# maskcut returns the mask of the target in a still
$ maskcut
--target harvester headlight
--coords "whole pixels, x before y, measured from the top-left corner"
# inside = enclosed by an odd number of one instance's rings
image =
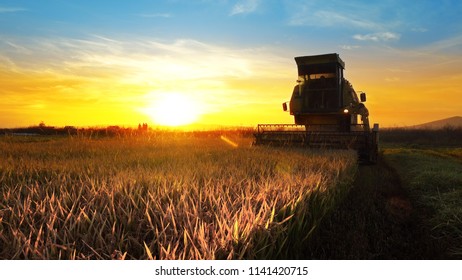
[[[345,114],[349,113],[349,111],[346,107],[343,111]]]

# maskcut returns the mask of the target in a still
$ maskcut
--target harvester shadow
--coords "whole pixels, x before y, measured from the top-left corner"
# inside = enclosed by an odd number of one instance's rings
[[[346,198],[332,214],[329,218],[325,219],[306,249],[306,259],[439,259],[444,258],[444,248],[431,238],[429,230],[423,224],[421,210],[415,207],[406,191],[402,188],[400,179],[395,170],[391,167],[381,158],[376,166],[366,165],[361,165],[352,188]]]

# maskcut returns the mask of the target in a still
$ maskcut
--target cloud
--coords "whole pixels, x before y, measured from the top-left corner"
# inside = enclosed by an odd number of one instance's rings
[[[149,18],[170,18],[173,16],[169,13],[153,13],[151,14],[139,14],[140,17]]]
[[[21,96],[21,103],[32,103],[42,98],[50,104],[77,104],[81,106],[109,103],[113,106],[140,108],[158,94],[179,92],[204,102],[204,110],[210,112],[228,108],[236,102],[251,103],[276,103],[272,98],[279,100],[277,91],[268,93],[263,102],[259,95],[268,80],[287,80],[287,72],[294,67],[291,60],[273,53],[271,49],[259,48],[235,48],[212,44],[190,39],[178,39],[171,41],[143,39],[129,40],[93,35],[83,39],[59,38],[6,38],[8,42],[0,42],[0,73],[6,73],[4,77],[11,76],[2,87],[9,92],[1,97]],[[27,53],[22,49],[27,48]]]
[[[378,42],[395,41],[400,39],[401,35],[396,33],[390,32],[377,32],[379,33],[363,34],[365,35],[359,34],[357,34],[352,37],[355,39],[361,41],[369,41]]]
[[[395,68],[387,68],[386,70],[393,73],[400,73],[398,74],[407,73],[411,73],[411,70],[407,69]]]
[[[289,25],[298,26],[311,26],[334,27],[347,26],[364,29],[372,30],[380,28],[378,24],[372,21],[358,17],[354,15],[347,15],[337,12],[326,10],[320,10],[312,12],[311,10],[306,8],[305,9],[301,8],[300,11],[294,14],[289,21]]]
[[[267,60],[259,54],[265,50],[259,49],[247,49],[231,48],[189,39],[177,39],[173,41],[152,40],[142,39],[134,41],[130,40],[122,40],[96,35],[82,39],[59,38],[47,39],[22,39],[6,38],[0,45],[0,56],[14,64],[25,71],[44,71],[62,73],[64,69],[69,73],[85,77],[87,72],[90,77],[96,73],[90,73],[92,69],[103,69],[104,77],[109,73],[117,74],[120,79],[138,76],[151,80],[167,81],[224,78],[243,78],[251,76],[255,73],[253,68]],[[266,55],[270,55],[269,50]]]
[[[239,2],[234,5],[230,13],[230,16],[233,16],[239,14],[246,14],[254,12],[258,7],[260,3],[260,0],[240,0]]]
[[[10,13],[26,11],[26,9],[17,7],[0,7],[0,13]]]
[[[444,53],[446,54],[451,53],[455,53],[459,54],[461,53],[462,45],[462,34],[455,34],[454,36],[435,41],[419,49],[422,51],[428,53]]]
[[[361,48],[360,46],[356,45],[344,45],[340,46],[341,49],[346,50],[352,50]]]
[[[388,77],[384,79],[386,80],[384,81],[391,83],[399,82],[402,80],[398,77]]]
[[[428,29],[423,27],[413,27],[415,28],[411,28],[411,31],[420,33],[424,33],[428,31]]]
[[[4,42],[6,46],[10,47],[10,49],[17,53],[18,53],[22,54],[27,55],[31,54],[31,51],[27,48],[21,45],[16,44],[7,40],[4,41]]]

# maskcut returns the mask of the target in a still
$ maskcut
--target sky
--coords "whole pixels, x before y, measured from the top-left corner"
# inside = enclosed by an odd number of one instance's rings
[[[384,127],[412,125],[449,117],[462,115],[462,97],[460,88],[462,73],[462,0],[425,1],[377,0],[358,1],[322,0],[216,0],[111,1],[29,0],[0,1],[0,127],[21,127],[43,123],[55,126],[100,126],[111,125],[134,126],[144,122],[154,126],[163,123],[159,112],[171,119],[183,112],[191,116],[185,120],[200,126],[253,126],[259,123],[293,123],[293,118],[282,110],[282,103],[289,100],[298,76],[294,57],[337,52],[346,64],[345,75],[357,91],[367,92],[370,121]]]

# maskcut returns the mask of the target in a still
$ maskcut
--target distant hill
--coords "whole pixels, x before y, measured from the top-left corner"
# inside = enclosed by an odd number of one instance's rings
[[[462,128],[462,117],[460,116],[454,116],[456,117],[452,117],[421,124],[413,126],[410,126],[410,128],[429,129],[440,129],[446,127]]]

